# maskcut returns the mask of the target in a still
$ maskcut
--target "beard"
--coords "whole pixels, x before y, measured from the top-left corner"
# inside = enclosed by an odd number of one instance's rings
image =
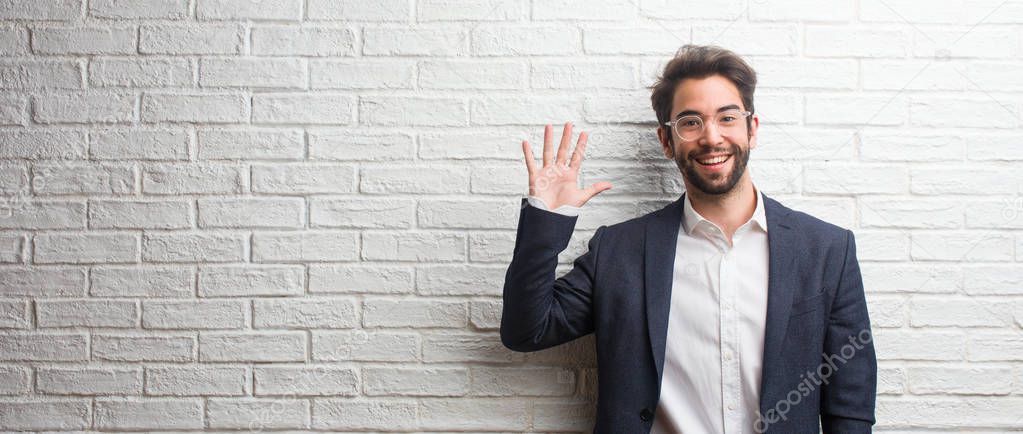
[[[730,148],[719,147],[707,148],[702,148],[695,150],[688,155],[676,155],[675,162],[683,176],[697,189],[705,195],[724,195],[729,193],[735,188],[745,171],[749,157],[749,149],[741,147],[733,143]],[[698,169],[699,164],[696,159],[706,155],[731,152],[730,163],[732,167],[728,173],[715,173],[707,174],[703,173]]]

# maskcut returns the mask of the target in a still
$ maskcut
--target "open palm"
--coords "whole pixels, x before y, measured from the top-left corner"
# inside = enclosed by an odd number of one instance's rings
[[[553,126],[545,125],[542,168],[537,169],[534,157],[529,143],[524,140],[522,146],[529,177],[529,194],[543,200],[552,211],[562,205],[581,206],[597,194],[612,187],[611,183],[605,181],[597,182],[586,188],[580,189],[578,185],[578,177],[585,150],[588,135],[585,131],[580,133],[577,144],[571,156],[570,163],[566,158],[572,134],[572,123],[565,123],[560,144],[555,156],[552,144]]]

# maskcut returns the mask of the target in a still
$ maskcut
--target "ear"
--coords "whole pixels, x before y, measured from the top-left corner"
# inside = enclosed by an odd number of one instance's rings
[[[668,136],[669,132],[661,125],[657,130],[658,137],[662,147],[662,152],[665,157],[669,159],[674,159],[674,149],[669,141],[670,137]]]
[[[759,117],[756,113],[751,116],[750,134],[749,141],[749,148],[752,149],[757,146],[757,142],[759,122]]]

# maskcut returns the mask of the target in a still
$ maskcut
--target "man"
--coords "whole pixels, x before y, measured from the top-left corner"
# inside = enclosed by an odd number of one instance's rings
[[[737,55],[721,48],[686,45],[667,65],[652,91],[651,101],[659,122],[658,135],[665,156],[677,163],[686,188],[681,197],[660,210],[617,224],[599,227],[569,273],[555,279],[557,256],[568,245],[581,205],[612,185],[601,181],[581,190],[576,184],[588,136],[582,132],[570,158],[567,154],[573,126],[566,123],[556,155],[553,150],[551,125],[544,130],[543,168],[537,168],[528,142],[522,142],[529,179],[529,198],[523,198],[513,256],[506,275],[501,332],[503,344],[514,351],[537,351],[595,332],[599,385],[595,433],[819,433],[870,433],[875,419],[876,362],[853,233],[782,205],[756,188],[746,167],[750,152],[756,145],[759,118],[754,113],[755,72]]]

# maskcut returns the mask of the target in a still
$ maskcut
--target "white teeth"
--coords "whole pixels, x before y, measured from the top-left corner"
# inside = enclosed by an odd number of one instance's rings
[[[715,157],[715,158],[707,160],[696,160],[701,164],[708,165],[717,164],[722,162],[726,160],[731,156],[725,156]]]

